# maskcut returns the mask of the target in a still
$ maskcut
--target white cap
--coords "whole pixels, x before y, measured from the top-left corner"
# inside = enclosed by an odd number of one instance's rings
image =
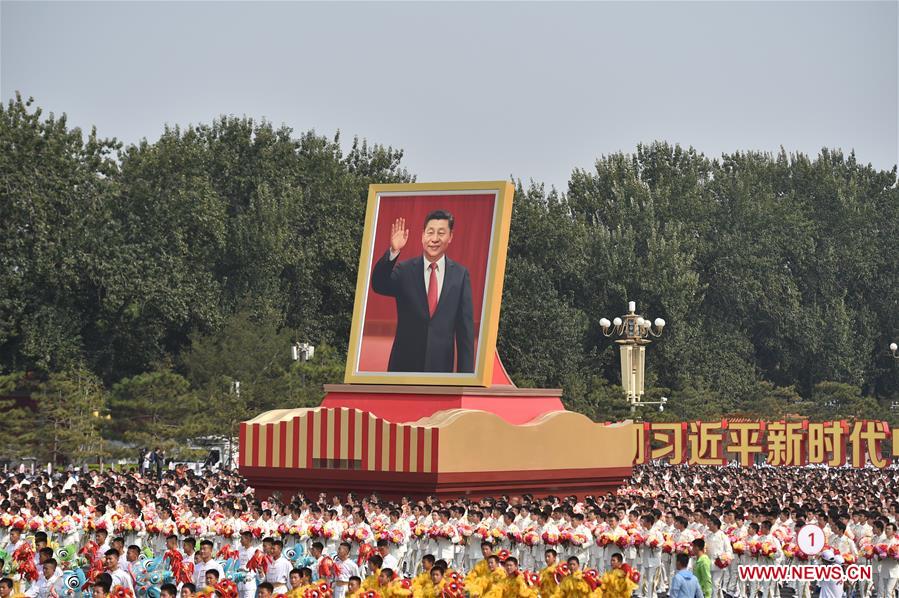
[[[820,552],[820,558],[824,561],[830,562],[835,560],[835,555],[833,551],[829,549]]]

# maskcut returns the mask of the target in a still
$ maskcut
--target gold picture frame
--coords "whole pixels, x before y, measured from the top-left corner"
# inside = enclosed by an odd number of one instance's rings
[[[504,181],[391,184],[374,184],[369,186],[365,225],[361,247],[353,315],[344,381],[349,384],[370,384],[468,386],[487,387],[492,379],[503,283],[510,228],[514,188],[512,183]],[[478,331],[474,335],[476,342],[473,372],[459,373],[437,372],[397,372],[360,370],[370,285],[374,261],[383,248],[374,246],[380,219],[386,201],[409,202],[431,200],[442,195],[457,197],[469,195],[479,197],[489,195],[493,196],[493,208],[483,285],[483,291]],[[413,223],[409,223],[409,243],[416,242]],[[474,314],[479,307],[473,304]]]

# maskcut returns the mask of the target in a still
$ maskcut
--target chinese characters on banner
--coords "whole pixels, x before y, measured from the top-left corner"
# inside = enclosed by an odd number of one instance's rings
[[[746,467],[761,461],[773,466],[797,466],[820,464],[831,466],[850,465],[863,468],[867,464],[882,468],[888,466],[893,458],[899,457],[899,428],[891,430],[886,421],[843,421],[821,422],[796,421],[755,422],[722,420],[718,422],[641,423],[634,426],[636,437],[636,453],[634,464],[641,464],[660,459],[667,460],[670,464],[711,465],[725,465],[733,460]]]

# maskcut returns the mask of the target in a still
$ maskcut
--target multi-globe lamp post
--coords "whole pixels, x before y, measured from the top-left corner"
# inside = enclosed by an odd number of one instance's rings
[[[661,412],[668,398],[663,397],[658,401],[643,401],[644,389],[645,355],[645,346],[651,342],[650,337],[661,337],[666,323],[664,319],[656,317],[655,321],[636,313],[636,303],[632,300],[628,304],[628,313],[611,321],[606,318],[600,319],[600,325],[604,336],[609,337],[616,336],[621,337],[614,342],[620,346],[620,355],[622,386],[633,415],[639,406],[658,405]]]

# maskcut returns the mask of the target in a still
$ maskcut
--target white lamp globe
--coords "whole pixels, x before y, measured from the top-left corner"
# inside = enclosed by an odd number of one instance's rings
[[[666,323],[664,319],[660,318],[656,318],[654,323],[656,327],[660,328],[664,327]]]

